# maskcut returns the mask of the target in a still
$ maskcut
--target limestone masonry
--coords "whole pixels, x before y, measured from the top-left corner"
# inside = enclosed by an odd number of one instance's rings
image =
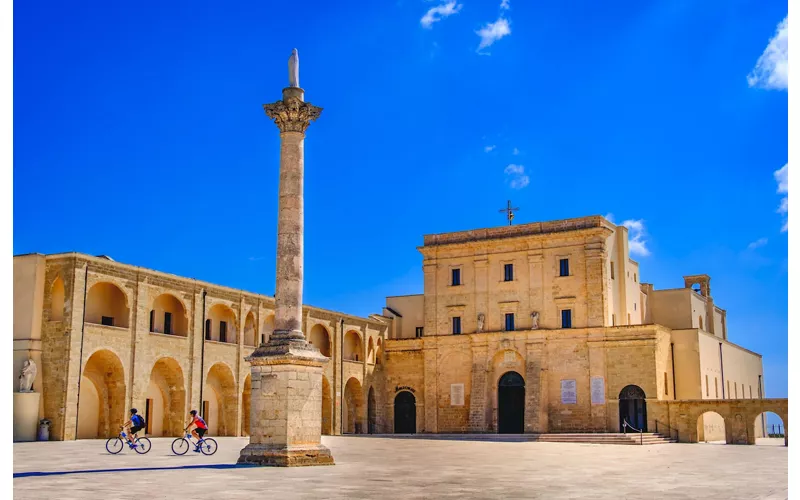
[[[419,295],[388,297],[382,313],[363,318],[303,305],[301,327],[308,341],[330,360],[322,369],[321,387],[303,372],[287,373],[282,386],[308,389],[314,408],[298,410],[304,426],[313,421],[323,434],[370,433],[512,433],[620,432],[623,425],[688,441],[725,440],[729,443],[753,443],[766,432],[763,411],[774,411],[788,424],[788,400],[765,399],[761,356],[730,342],[725,311],[714,303],[708,275],[684,276],[684,288],[661,290],[641,281],[639,265],[629,257],[627,229],[599,216],[424,236],[423,255],[424,293]],[[22,362],[30,356],[40,368],[33,389],[42,393],[40,417],[52,420],[51,440],[113,436],[130,406],[146,413],[150,435],[178,436],[189,410],[196,407],[207,417],[211,435],[248,436],[251,416],[250,393],[257,389],[246,358],[275,330],[275,303],[273,298],[115,262],[109,258],[69,253],[48,255],[33,254],[14,256],[14,384]],[[280,371],[280,366],[265,364],[257,372]]]

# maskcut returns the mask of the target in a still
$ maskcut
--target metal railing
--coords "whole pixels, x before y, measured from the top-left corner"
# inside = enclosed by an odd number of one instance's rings
[[[667,430],[669,437],[672,438],[672,433],[674,430],[675,434],[675,440],[679,442],[679,434],[677,429],[675,429],[668,425],[664,423],[657,420],[655,422],[655,432],[659,434],[659,424],[663,429]]]
[[[633,431],[640,433],[640,445],[643,445],[643,431],[635,428],[628,423],[626,419],[623,419],[623,433],[627,435],[626,429],[629,428]]]

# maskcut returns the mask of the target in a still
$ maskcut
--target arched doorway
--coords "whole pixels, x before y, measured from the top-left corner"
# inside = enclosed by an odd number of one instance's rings
[[[158,360],[151,369],[150,382],[145,396],[146,404],[143,415],[147,422],[148,434],[155,436],[179,436],[184,427],[187,413],[185,395],[183,373],[179,363],[175,359],[166,357]]]
[[[344,403],[344,411],[345,417],[344,426],[342,432],[350,434],[359,434],[364,432],[363,409],[364,403],[363,399],[362,387],[358,380],[354,378],[350,378],[345,386]]]
[[[402,391],[396,395],[394,403],[394,433],[399,434],[412,434],[416,433],[416,403],[414,395],[408,391]]]
[[[505,373],[500,379],[498,383],[498,432],[505,434],[520,434],[524,432],[525,385],[524,380],[520,374],[513,371]]]
[[[324,375],[322,378],[322,403],[321,434],[325,435],[329,435],[333,434],[332,404],[331,389],[330,384]]]
[[[628,385],[621,390],[619,396],[619,419],[620,431],[623,432],[623,423],[626,422],[636,430],[647,431],[647,418],[645,396],[644,391],[639,387],[635,385]]]
[[[210,435],[225,436],[236,436],[238,420],[237,409],[237,394],[235,381],[232,370],[225,364],[218,361],[209,369],[203,396],[203,418],[207,421]]]
[[[782,446],[788,443],[786,432],[785,421],[776,413],[770,411],[756,415],[754,422],[754,428],[755,444],[760,445],[773,445]]]
[[[108,350],[99,350],[91,355],[87,361],[81,377],[78,416],[78,439],[108,438],[116,435],[118,428],[127,418],[127,411],[125,407],[126,386],[123,366],[117,355]]]
[[[696,424],[697,430],[697,442],[702,443],[726,444],[726,428],[724,418],[719,414],[713,411],[706,411],[699,416]]]
[[[368,393],[367,418],[368,416],[368,434],[375,434],[376,422],[376,404],[374,390],[371,386]]]
[[[251,396],[251,375],[248,374],[243,385],[242,402],[242,436],[250,436],[250,426]]]

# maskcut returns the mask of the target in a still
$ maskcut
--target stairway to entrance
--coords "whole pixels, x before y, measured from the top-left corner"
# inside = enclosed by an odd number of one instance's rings
[[[353,435],[359,437],[374,437],[379,438],[446,440],[500,442],[544,442],[598,444],[625,445],[650,445],[675,443],[676,439],[657,433],[628,433],[559,433],[537,434],[433,434],[420,433],[422,434],[387,434]]]

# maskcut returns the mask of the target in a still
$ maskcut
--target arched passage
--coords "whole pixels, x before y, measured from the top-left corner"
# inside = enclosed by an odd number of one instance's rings
[[[345,419],[343,433],[354,434],[358,434],[363,433],[364,427],[363,417],[364,405],[364,400],[361,383],[355,378],[350,378],[347,382],[345,387],[344,402],[344,411]]]
[[[242,399],[242,436],[250,436],[251,414],[251,375],[248,374],[243,384]]]
[[[757,445],[782,445],[786,444],[787,439],[785,423],[784,419],[779,415],[773,412],[766,412],[756,415],[754,422],[754,431],[755,441]]]
[[[203,393],[204,401],[204,418],[209,426],[209,434],[223,436],[235,436],[238,422],[237,413],[237,394],[233,374],[230,368],[223,363],[216,363],[209,369],[206,381],[206,388]]]
[[[329,435],[333,434],[333,422],[332,418],[333,410],[331,390],[330,384],[326,377],[322,376],[322,387],[321,434],[325,435]]]
[[[221,304],[215,304],[208,312],[206,339],[209,340],[234,344],[238,343],[236,327],[236,317],[234,311],[228,306]]]
[[[183,303],[171,294],[161,294],[153,302],[150,314],[150,332],[160,333],[180,336],[184,337],[188,335],[188,322],[185,309]]]
[[[368,392],[367,405],[367,424],[368,428],[367,432],[370,434],[374,434],[376,431],[376,402],[375,397],[374,390],[371,386]]]
[[[117,434],[118,426],[127,420],[126,416],[125,401],[126,390],[124,368],[118,356],[109,350],[99,350],[91,355],[87,361],[81,377],[81,386],[79,398],[78,421],[78,433],[77,438],[82,439],[103,438],[112,437]]]
[[[697,442],[706,443],[726,444],[726,427],[724,418],[720,414],[713,411],[707,411],[698,416],[696,425],[697,429]]]
[[[129,326],[129,308],[127,304],[127,296],[117,285],[107,282],[99,282],[92,286],[87,293],[85,314],[86,322],[96,324],[126,328]]]
[[[644,391],[639,387],[635,385],[628,385],[621,390],[619,394],[619,418],[620,432],[624,431],[623,426],[625,422],[637,430],[647,432],[647,417],[645,397]]]
[[[416,402],[415,397],[410,391],[402,391],[396,394],[394,401],[394,434],[412,434],[416,433]]]
[[[54,281],[51,287],[51,298],[50,321],[61,321],[63,318],[65,298],[65,291],[64,282],[59,275]]]
[[[375,351],[373,338],[370,336],[368,341],[367,354],[367,362],[370,363],[375,363]]]
[[[244,332],[244,344],[250,346],[254,346],[258,345],[258,334],[256,326],[255,317],[252,311],[247,314],[245,323]]]
[[[323,355],[330,358],[330,343],[328,331],[325,327],[319,324],[315,324],[312,328],[309,335],[309,342],[320,350]]]
[[[375,363],[379,365],[381,364],[382,352],[382,342],[380,338],[378,338],[377,343],[376,350]]]
[[[261,335],[261,343],[267,343],[271,335],[274,330],[274,315],[270,313],[264,321],[262,328]]]
[[[523,378],[518,372],[510,371],[504,374],[500,379],[498,383],[498,427],[499,433],[520,434],[524,432],[525,388],[525,383]]]
[[[157,436],[179,436],[183,428],[187,411],[183,372],[180,365],[175,359],[166,357],[157,360],[151,371],[150,381],[146,395],[146,407],[140,410],[147,421],[148,433]]]
[[[343,360],[359,361],[363,361],[363,346],[361,338],[358,332],[350,330],[345,335],[343,345],[344,349]]]

